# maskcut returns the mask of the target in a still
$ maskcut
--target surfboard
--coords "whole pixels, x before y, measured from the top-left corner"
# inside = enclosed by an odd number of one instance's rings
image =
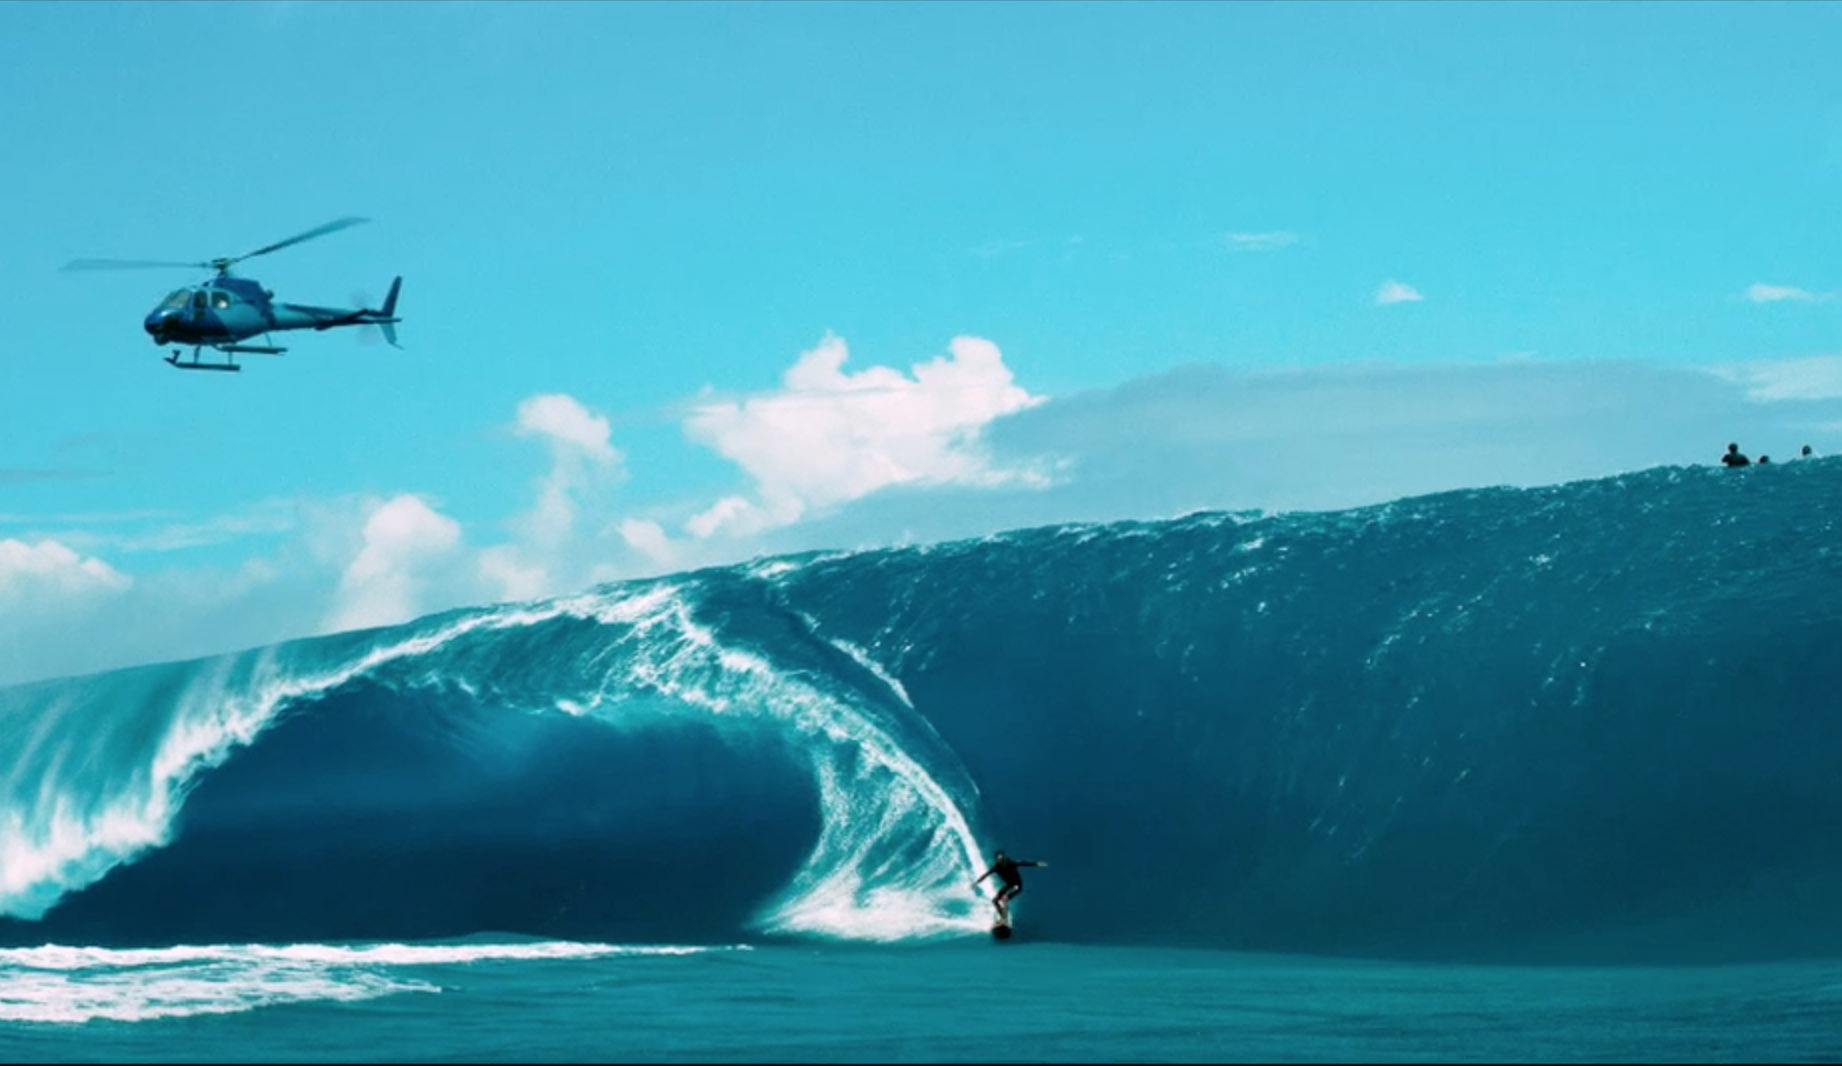
[[[1007,921],[1001,921],[993,924],[991,931],[993,937],[998,940],[1007,940],[1011,938],[1012,934],[1012,927]]]

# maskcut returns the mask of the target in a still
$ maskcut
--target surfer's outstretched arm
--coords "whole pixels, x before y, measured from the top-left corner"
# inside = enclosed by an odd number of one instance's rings
[[[987,870],[976,879],[973,883],[975,888],[979,886],[985,880],[991,876],[995,872],[995,868]]]

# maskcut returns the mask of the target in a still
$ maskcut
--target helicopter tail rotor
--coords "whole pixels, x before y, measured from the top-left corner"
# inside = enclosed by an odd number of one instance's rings
[[[393,279],[381,308],[372,308],[368,295],[362,292],[354,293],[354,302],[362,311],[361,327],[358,333],[361,343],[374,344],[379,336],[393,347],[399,347],[395,327],[399,320],[394,313],[402,283],[402,277],[398,276]]]
[[[364,320],[353,333],[358,343],[366,347],[374,347],[382,342],[381,325]],[[366,290],[359,289],[351,291],[352,306],[363,309],[371,307],[370,293]]]

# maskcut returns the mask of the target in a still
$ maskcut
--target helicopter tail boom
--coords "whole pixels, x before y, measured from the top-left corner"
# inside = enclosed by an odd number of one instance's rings
[[[393,280],[384,304],[381,308],[357,307],[328,307],[290,303],[275,303],[270,313],[269,328],[277,330],[302,329],[326,330],[340,327],[361,326],[377,326],[391,346],[398,346],[394,325],[402,320],[394,314],[402,279],[400,275]]]

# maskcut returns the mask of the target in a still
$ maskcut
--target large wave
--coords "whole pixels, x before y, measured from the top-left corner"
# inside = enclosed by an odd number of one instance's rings
[[[483,930],[639,943],[727,942],[746,934],[901,939],[972,933],[987,913],[971,884],[993,845],[1047,861],[1019,903],[1029,933],[1058,938],[1449,957],[1662,958],[1755,957],[1841,950],[1842,755],[1838,511],[1842,462],[1805,461],[1738,471],[1670,468],[1543,489],[1464,491],[1331,514],[1229,515],[1031,530],[931,547],[805,556],[610,586],[555,601],[450,613],[399,627],[0,691],[0,941],[135,944],[452,937]]]

